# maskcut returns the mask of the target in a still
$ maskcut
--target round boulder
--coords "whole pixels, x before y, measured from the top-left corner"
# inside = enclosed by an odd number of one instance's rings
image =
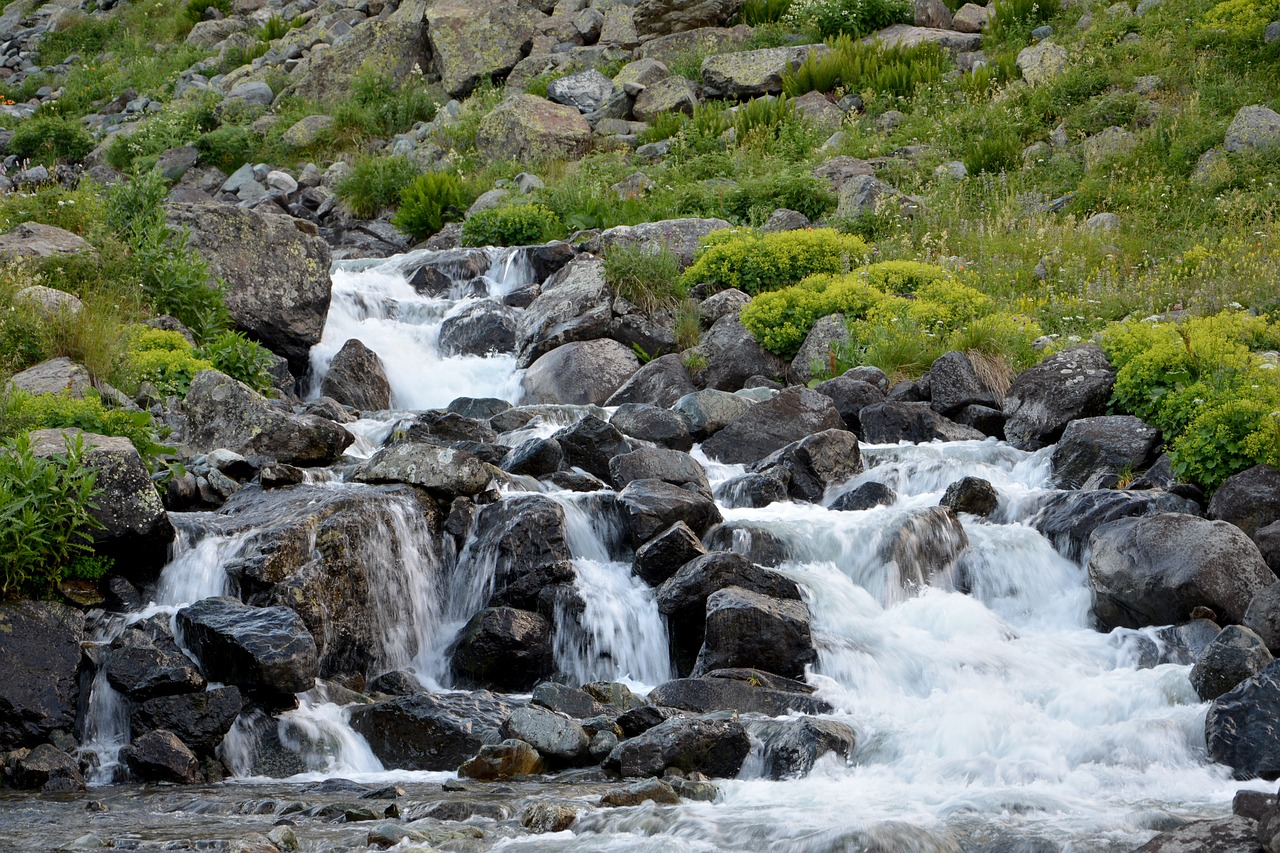
[[[570,343],[553,350],[539,358],[530,366],[522,380],[526,401],[537,403],[602,404],[639,369],[640,363],[635,354],[625,345],[609,338]]]

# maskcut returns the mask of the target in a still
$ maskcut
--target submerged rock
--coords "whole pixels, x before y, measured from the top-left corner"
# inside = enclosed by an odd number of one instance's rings
[[[371,748],[388,769],[451,771],[473,756],[486,744],[498,744],[502,739],[498,728],[512,711],[511,706],[489,693],[480,691],[467,694],[438,694],[420,693],[354,709],[351,714],[351,726],[368,741]]]

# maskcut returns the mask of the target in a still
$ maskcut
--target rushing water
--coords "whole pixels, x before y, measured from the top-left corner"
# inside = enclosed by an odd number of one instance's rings
[[[496,831],[497,849],[548,851],[960,851],[1008,839],[1045,839],[1069,851],[1128,850],[1182,819],[1223,815],[1240,784],[1205,758],[1204,714],[1181,664],[1139,668],[1128,631],[1101,634],[1091,628],[1089,592],[1083,567],[1063,557],[1027,522],[1049,487],[1048,450],[1028,455],[996,441],[863,447],[866,472],[830,491],[827,502],[869,480],[888,484],[898,493],[894,504],[857,512],[833,511],[820,504],[778,503],[761,509],[721,508],[739,549],[747,550],[752,536],[768,537],[783,555],[777,570],[799,583],[810,610],[819,659],[808,679],[859,736],[852,762],[824,757],[806,778],[771,782],[750,771],[721,783],[717,802],[588,811],[569,832],[523,838]],[[402,258],[335,269],[333,308],[313,361],[319,376],[342,341],[357,336],[383,357],[398,412],[373,414],[350,428],[360,438],[351,455],[368,456],[386,441],[408,410],[444,405],[457,396],[513,398],[520,384],[513,357],[442,359],[434,348],[440,320],[474,297],[422,298],[405,281]],[[380,613],[384,668],[410,670],[434,690],[449,688],[447,647],[459,628],[487,599],[496,557],[472,542],[455,554],[440,545],[407,500],[370,501],[368,551],[361,554]],[[593,495],[547,492],[563,508],[580,606],[560,608],[554,641],[555,663],[570,681],[623,680],[641,690],[672,677],[666,631],[652,590],[634,577],[617,523]],[[266,724],[303,769],[293,783],[343,776],[371,783],[446,778],[384,768],[321,684],[276,720],[242,717],[219,752],[233,772],[258,786],[273,785],[254,773],[255,735]],[[891,558],[887,539],[962,476],[983,477],[998,489],[1000,506],[991,519],[962,516],[965,546],[952,572],[920,587]],[[154,604],[133,619],[234,590],[225,569],[257,528],[252,513],[212,522],[210,514],[191,516],[158,586]],[[95,757],[94,784],[111,782],[128,728],[122,699],[99,674],[90,699],[84,749]],[[528,278],[513,254],[495,254],[484,286],[498,297]],[[535,422],[502,438],[508,443],[549,432],[583,414],[582,408],[546,407]],[[326,495],[359,495],[362,487],[317,477],[296,500],[309,506]],[[714,464],[695,448],[714,486],[742,473],[741,467]],[[242,785],[221,788],[225,798],[250,796]],[[286,489],[274,511],[289,512]]]

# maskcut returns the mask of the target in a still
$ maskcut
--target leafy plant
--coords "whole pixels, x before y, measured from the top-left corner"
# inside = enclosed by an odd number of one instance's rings
[[[951,64],[946,53],[936,45],[927,43],[908,47],[897,45],[887,46],[877,42],[868,44],[843,35],[829,41],[830,51],[824,54],[812,52],[800,67],[783,75],[783,89],[788,95],[797,96],[812,91],[827,93],[841,88],[847,91],[860,92],[868,89],[902,98],[910,98],[918,87],[940,80]]]
[[[912,19],[912,6],[905,0],[794,0],[781,22],[786,26],[804,30],[816,30],[823,38],[844,34],[856,38],[897,23],[910,23]]]
[[[334,188],[335,193],[355,216],[364,219],[372,219],[397,202],[402,191],[419,173],[418,167],[405,157],[395,156],[367,156],[356,160],[350,171],[339,180]]]
[[[132,442],[149,466],[154,466],[156,456],[173,453],[174,449],[160,443],[163,437],[157,430],[148,412],[106,408],[94,391],[81,398],[73,398],[66,394],[51,394],[33,395],[11,388],[0,397],[0,439],[13,438],[37,429],[72,427],[102,435],[126,437]]]
[[[741,9],[742,22],[753,27],[779,22],[784,18],[791,4],[791,0],[746,0]]]
[[[272,377],[268,371],[274,360],[270,351],[236,331],[225,330],[218,333],[195,350],[194,355],[200,359],[209,361],[214,368],[244,383],[260,393],[267,394],[272,387]]]
[[[566,228],[550,207],[536,203],[516,203],[475,213],[462,224],[461,243],[467,246],[514,246],[539,244],[564,236]]]
[[[714,289],[738,288],[752,295],[787,286],[813,274],[843,272],[859,264],[870,251],[861,239],[829,229],[819,229],[759,235],[752,232],[729,230],[714,232],[701,240],[698,254],[693,265],[684,272],[682,280],[686,287],[708,282]]]
[[[446,172],[430,172],[419,176],[403,188],[400,194],[400,206],[391,221],[396,228],[416,240],[423,240],[439,231],[445,223],[460,219],[474,199],[473,191],[456,175]]]
[[[995,37],[1001,39],[1007,38],[1012,31],[1028,30],[1046,22],[1060,11],[1061,5],[1060,0],[993,0],[988,30]]]
[[[32,117],[20,123],[14,131],[10,144],[10,151],[20,159],[49,164],[64,161],[74,162],[82,159],[95,147],[92,138],[77,120],[54,115]]]
[[[615,295],[623,298],[650,313],[662,308],[674,308],[687,294],[679,282],[680,274],[679,260],[666,246],[630,245],[618,245],[609,249],[605,256],[604,265],[605,278]]]
[[[278,14],[272,14],[264,23],[257,33],[259,40],[263,42],[268,42],[284,37],[296,24],[292,19],[286,20]]]

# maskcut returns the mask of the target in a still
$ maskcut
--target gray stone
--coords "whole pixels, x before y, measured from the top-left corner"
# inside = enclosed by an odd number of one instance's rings
[[[742,4],[740,0],[648,0],[636,6],[634,17],[636,30],[643,35],[662,35],[676,33],[708,27],[719,27],[728,24],[737,14]]]
[[[892,444],[904,441],[915,443],[942,441],[984,440],[987,436],[978,430],[953,422],[937,413],[926,403],[888,401],[869,405],[860,410],[858,417],[862,440],[872,444]]]
[[[988,21],[989,13],[988,7],[966,2],[952,15],[952,27],[958,32],[975,34],[980,33],[985,27]]]
[[[321,385],[320,394],[362,411],[376,411],[391,408],[391,389],[380,357],[359,340],[354,338],[346,341],[333,359]]]
[[[1193,821],[1176,829],[1161,833],[1141,847],[1136,849],[1133,853],[1258,853],[1257,824],[1246,818],[1233,816],[1219,819]]]
[[[603,338],[610,325],[612,296],[604,277],[604,263],[597,258],[581,258],[566,265],[544,284],[541,292],[519,318],[515,342],[521,354],[521,365],[527,367],[539,357],[559,346],[572,342]]]
[[[526,371],[522,383],[526,401],[539,403],[604,404],[640,367],[640,361],[628,346],[609,338],[585,341],[576,341],[554,349],[537,359]]]
[[[491,300],[481,300],[444,319],[439,329],[439,349],[445,355],[466,355],[483,356],[495,353],[509,353],[515,350],[519,316],[514,309]]]
[[[963,512],[982,517],[987,517],[994,513],[998,505],[999,497],[997,492],[990,482],[980,478],[968,476],[954,482],[948,486],[940,502],[941,506],[948,507],[957,513]]]
[[[1102,414],[1110,397],[1115,375],[1105,354],[1094,344],[1081,344],[1064,350],[1018,375],[1004,398],[1003,410],[1008,419],[1005,428],[1008,441],[1019,449],[1034,450],[1056,441],[1070,421],[1083,417]]]
[[[63,604],[51,602],[22,601],[0,605],[0,660],[7,662],[0,669],[0,749],[7,750],[23,747],[33,747],[47,740],[56,731],[71,732],[75,727],[80,690],[81,643],[87,639],[83,614]]]
[[[791,499],[815,503],[821,501],[828,489],[845,482],[862,472],[863,468],[856,436],[845,429],[835,428],[819,432],[787,445],[748,467],[749,472],[776,475],[787,484],[787,493]]]
[[[932,406],[936,411],[949,416],[968,405],[999,406],[997,395],[979,375],[969,356],[964,353],[951,351],[938,358],[931,367],[928,376]]]
[[[1103,478],[1114,478],[1122,472],[1143,471],[1154,463],[1161,446],[1161,432],[1133,416],[1121,415],[1078,419],[1069,422],[1053,452],[1052,463],[1055,483],[1061,488],[1073,489],[1095,484]]]
[[[9,380],[8,386],[21,390],[33,395],[50,394],[64,394],[80,400],[93,386],[87,369],[66,357],[58,357],[40,363],[16,374]]]
[[[552,764],[569,765],[580,763],[588,757],[589,738],[581,724],[544,708],[528,707],[515,709],[500,730],[504,737],[518,739],[527,743],[537,750],[540,755]]]
[[[866,175],[855,175],[848,178],[839,188],[836,216],[854,218],[882,213],[893,213],[903,216],[913,216],[923,210],[923,202],[918,198],[904,194],[892,186],[874,177]]]
[[[470,778],[485,781],[505,780],[546,771],[545,762],[534,747],[520,739],[507,739],[498,744],[486,744],[481,747],[477,756],[466,761],[458,769],[458,775],[462,778]],[[413,834],[413,830],[396,826],[395,829]],[[394,840],[395,835],[386,840]],[[426,840],[425,836],[417,840]]]
[[[954,574],[961,557],[970,543],[955,512],[950,507],[940,506],[910,511],[885,533],[880,546],[880,559],[896,565],[898,582],[905,591],[917,591],[939,577],[948,578]]]
[[[478,612],[461,631],[452,653],[452,667],[459,685],[517,692],[526,691],[551,673],[553,667],[551,623],[539,614],[509,607],[491,607]]]
[[[33,222],[23,222],[0,236],[0,256],[6,256],[22,259],[43,259],[96,253],[92,245],[82,238],[65,230],[49,225]]]
[[[618,501],[631,536],[632,543],[637,546],[651,539],[677,521],[683,521],[698,535],[704,534],[711,526],[720,522],[723,518],[710,497],[655,479],[632,480],[618,495]]]
[[[782,92],[782,76],[800,67],[811,54],[826,55],[830,51],[825,44],[773,48],[708,56],[701,65],[701,81],[707,96],[741,99]]]
[[[120,751],[120,760],[136,775],[144,780],[183,783],[197,782],[199,775],[199,764],[195,755],[171,732],[158,730],[149,732],[131,743]]]
[[[797,384],[807,384],[811,379],[818,378],[815,373],[830,376],[832,372],[836,354],[841,346],[846,345],[850,339],[845,316],[839,312],[820,318],[812,327],[792,362],[788,377]]]
[[[1051,41],[1043,41],[1038,44],[1022,49],[1017,56],[1016,62],[1025,82],[1034,87],[1044,85],[1055,79],[1065,71],[1068,65],[1069,58],[1067,50]]]
[[[321,114],[307,116],[297,121],[281,135],[281,141],[291,149],[304,149],[316,144],[324,138],[332,128],[335,120],[331,116]]]
[[[980,35],[941,29],[913,26],[905,24],[895,24],[876,32],[863,39],[866,44],[877,40],[887,47],[911,47],[922,44],[935,44],[954,55],[979,49],[983,40]]]
[[[584,113],[594,110],[607,100],[615,91],[614,82],[595,69],[591,69],[554,80],[547,88],[547,98],[553,102],[573,107]]]
[[[515,94],[507,97],[481,120],[477,134],[477,150],[488,160],[507,160],[534,161],[555,157],[572,159],[586,152],[591,142],[592,134],[590,125],[577,109],[559,104],[528,94]]]
[[[809,613],[803,602],[775,598],[736,587],[728,587],[712,594],[707,600],[704,642],[693,669],[694,678],[715,670],[730,668],[754,668],[791,678],[802,678],[806,666],[818,661],[811,634]]]
[[[1252,105],[1240,108],[1227,129],[1224,139],[1224,148],[1229,152],[1266,149],[1280,142],[1280,114],[1263,105]]]
[[[802,777],[808,774],[818,759],[827,754],[833,754],[847,761],[851,758],[857,739],[856,732],[846,724],[832,720],[822,720],[803,717],[793,719],[754,721],[748,724],[750,733],[763,743],[764,776],[771,779],[785,779]]]
[[[1205,730],[1209,758],[1232,768],[1237,779],[1263,778],[1272,780],[1280,776],[1280,662],[1275,661],[1213,701],[1206,716]]]
[[[737,775],[750,749],[750,739],[742,725],[735,720],[677,717],[660,724],[637,736],[621,743],[604,762],[605,768],[629,777],[660,775],[671,766],[686,772],[699,772],[714,778],[731,778]]]
[[[260,81],[251,81],[235,85],[223,101],[240,101],[251,105],[265,108],[270,106],[275,96],[268,84]]]
[[[625,435],[669,449],[688,452],[692,447],[693,441],[686,421],[668,409],[653,405],[634,403],[626,403],[619,405],[609,422]]]
[[[481,691],[467,694],[442,694],[420,693],[356,708],[351,712],[351,727],[367,740],[372,750],[387,767],[412,770],[454,771],[487,744],[498,744],[502,739],[498,730],[503,720],[510,715],[513,707],[491,694]]]
[[[614,246],[642,247],[663,246],[675,255],[681,268],[691,265],[701,239],[712,232],[732,227],[726,220],[712,218],[686,218],[643,223],[633,226],[618,226],[606,230],[585,245],[587,251],[598,254],[605,253]]]
[[[754,462],[793,442],[823,430],[843,428],[844,423],[830,398],[807,389],[793,387],[782,392],[772,399],[754,405],[705,442],[703,447],[708,456],[729,464]]]
[[[953,28],[953,17],[951,12],[941,0],[913,0],[914,26],[947,30]]]
[[[704,440],[717,432],[749,411],[753,404],[748,400],[738,395],[713,389],[694,392],[681,397],[672,404],[671,409],[685,420],[694,439]]]
[[[1247,627],[1233,625],[1227,627],[1204,649],[1189,674],[1192,685],[1202,701],[1211,701],[1231,690],[1272,662],[1273,658],[1262,638]]]
[[[475,495],[485,490],[492,478],[492,470],[473,455],[464,451],[423,442],[403,441],[381,449],[359,467],[353,476],[357,481],[371,483],[407,483],[424,488],[438,496]]]
[[[525,9],[514,3],[501,0],[436,0],[426,7],[427,30],[436,67],[439,71],[444,89],[450,97],[463,99],[483,80],[503,77],[529,52],[534,36],[533,20]]]
[[[764,349],[734,315],[729,315],[717,320],[710,330],[706,332],[693,352],[701,356],[706,365],[698,374],[699,383],[710,389],[737,391],[744,387],[746,381],[754,376],[780,377],[785,375],[789,367],[786,361]]]
[[[1280,470],[1266,464],[1259,464],[1227,478],[1215,492],[1208,508],[1208,518],[1230,522],[1252,538],[1263,528],[1280,520]]]
[[[85,783],[76,760],[53,745],[45,743],[38,745],[27,754],[16,753],[19,757],[12,761],[8,769],[8,781],[15,788],[41,791],[45,793],[77,793],[85,790]]]
[[[312,689],[318,672],[317,644],[296,612],[284,607],[256,608],[227,597],[204,599],[178,611],[175,622],[182,643],[196,656],[208,677],[220,682],[263,691],[290,694]]]

